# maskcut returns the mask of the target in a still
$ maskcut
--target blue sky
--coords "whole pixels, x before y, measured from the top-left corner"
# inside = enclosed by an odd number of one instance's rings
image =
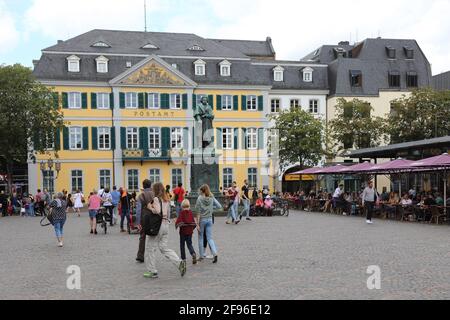
[[[149,29],[153,31],[196,33],[200,36],[215,38],[264,40],[267,36],[271,36],[279,59],[299,59],[322,44],[334,44],[343,40],[355,41],[370,37],[417,39],[431,63],[434,74],[450,70],[450,20],[447,16],[450,11],[450,0],[381,0],[377,1],[351,0],[332,1],[328,0],[303,1],[289,0],[147,0]],[[65,40],[95,28],[126,30],[144,30],[143,6],[144,0],[0,0],[0,63],[12,64],[16,62],[31,66],[32,60],[40,58],[40,51],[56,43],[58,39]]]

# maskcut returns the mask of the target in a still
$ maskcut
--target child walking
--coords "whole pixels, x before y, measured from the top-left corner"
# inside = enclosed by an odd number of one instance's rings
[[[197,262],[196,254],[192,244],[192,236],[193,232],[196,227],[196,223],[192,212],[190,209],[190,204],[189,200],[185,199],[181,204],[181,208],[182,210],[179,215],[176,221],[176,228],[180,228],[180,247],[181,259],[186,262],[185,244],[186,244],[190,253],[192,257],[193,264],[196,264]]]

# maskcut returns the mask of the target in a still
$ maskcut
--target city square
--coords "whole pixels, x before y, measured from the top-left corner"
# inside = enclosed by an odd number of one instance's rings
[[[441,226],[380,220],[369,226],[359,217],[348,217],[326,214],[291,211],[290,217],[256,217],[250,222],[237,225],[226,225],[223,218],[218,217],[214,226],[214,233],[219,252],[219,262],[215,265],[206,260],[194,266],[188,261],[188,271],[182,279],[177,270],[162,256],[158,256],[160,279],[144,279],[142,275],[145,266],[134,261],[139,240],[137,235],[119,234],[117,226],[110,228],[108,234],[88,235],[88,219],[85,213],[81,217],[71,216],[67,220],[64,249],[56,247],[52,228],[39,226],[39,218],[0,218],[0,250],[2,254],[0,269],[5,271],[0,284],[0,289],[4,294],[3,298],[25,300],[30,299],[109,300],[135,299],[228,300],[285,300],[348,299],[441,300],[450,298],[450,254],[448,248],[449,234],[448,226]],[[65,284],[69,276],[65,269],[71,265],[78,265],[81,270],[81,290],[69,290]],[[367,268],[373,265],[379,266],[381,271],[381,290],[369,290],[367,286]],[[172,225],[170,232],[170,247],[178,251],[178,237]],[[194,235],[194,246],[197,250],[197,241]]]

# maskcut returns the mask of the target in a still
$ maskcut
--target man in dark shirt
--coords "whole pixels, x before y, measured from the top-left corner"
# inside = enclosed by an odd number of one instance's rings
[[[250,217],[249,219],[250,209],[250,203],[249,190],[248,181],[246,180],[244,180],[244,184],[241,190],[242,190],[241,198],[244,207],[242,212],[240,214],[239,220],[241,220],[243,215],[247,214],[246,215],[246,219],[247,221],[251,221]]]
[[[151,201],[155,197],[151,188],[152,182],[147,179],[143,181],[143,189],[144,189],[139,197],[136,202],[136,223],[138,227],[140,232],[139,245],[138,251],[136,259],[137,262],[144,263],[145,250],[146,236],[142,222],[144,221],[144,217],[142,215],[142,208],[148,204],[145,203],[144,194],[146,194]]]
[[[3,217],[7,216],[8,198],[3,190],[0,193],[0,202],[2,215]]]

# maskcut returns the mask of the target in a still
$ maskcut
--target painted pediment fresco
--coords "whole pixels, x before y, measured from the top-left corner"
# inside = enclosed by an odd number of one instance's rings
[[[159,85],[168,86],[166,85],[181,86],[188,85],[188,83],[166,68],[162,66],[154,60],[152,60],[147,63],[120,81],[119,82],[120,84],[133,85]]]

